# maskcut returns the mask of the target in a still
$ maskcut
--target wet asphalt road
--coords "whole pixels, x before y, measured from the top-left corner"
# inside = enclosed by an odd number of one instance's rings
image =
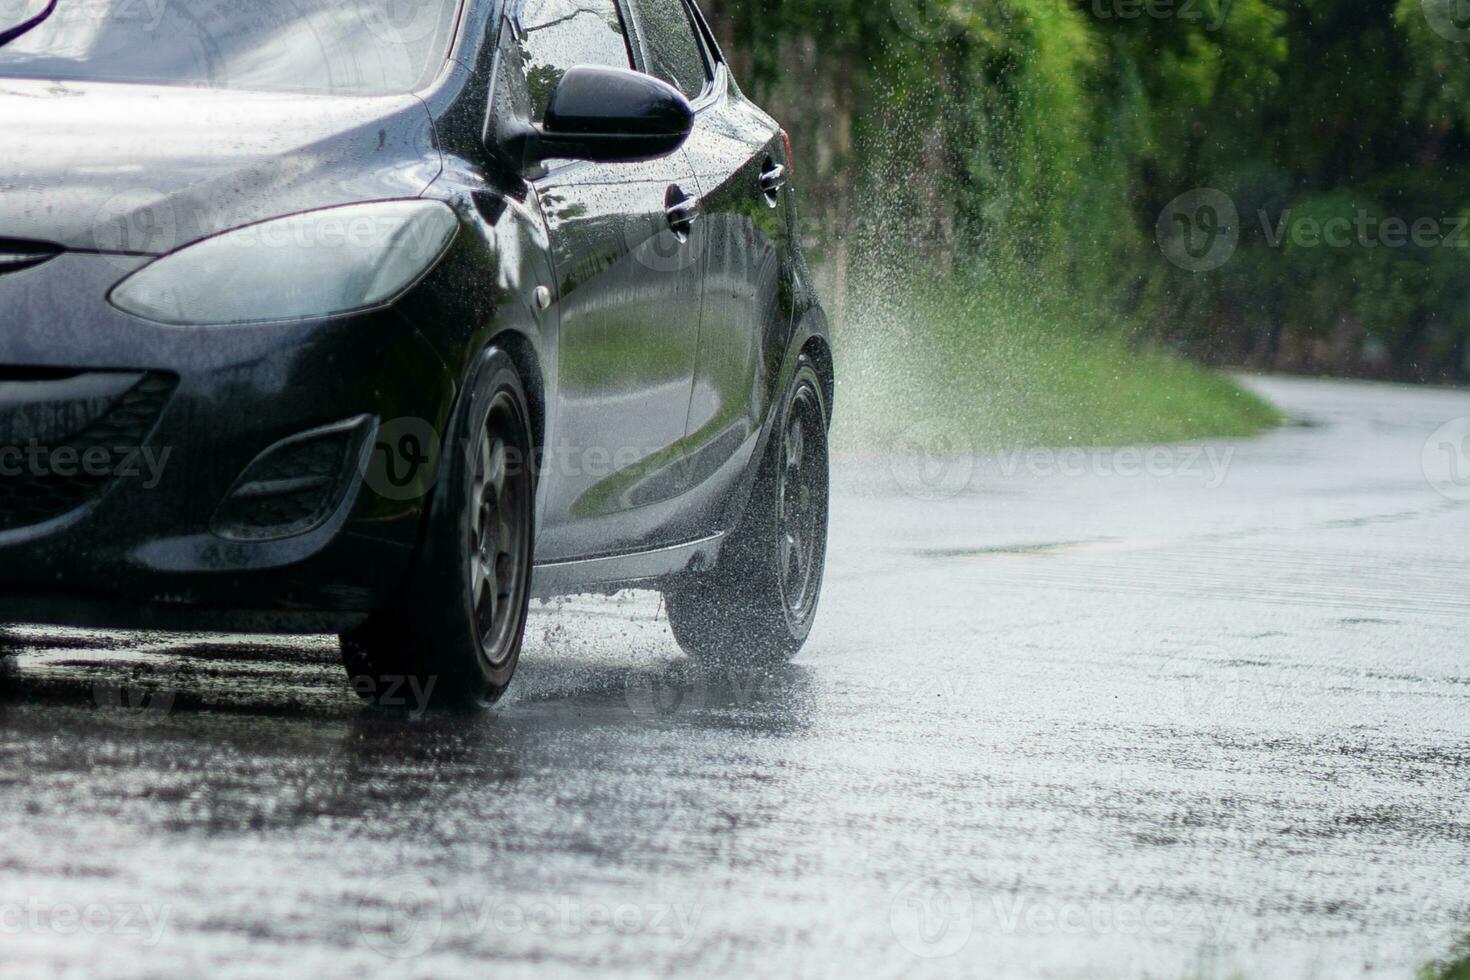
[[[579,975],[607,969],[633,974],[1057,976],[1408,976],[1470,928],[1470,503],[1470,458],[1441,494],[1425,479],[1464,450],[1429,434],[1470,410],[1470,393],[1270,379],[1256,384],[1303,423],[1252,441],[1141,452],[842,461],[837,471],[828,587],[814,641],[794,666],[766,674],[695,670],[682,660],[650,595],[566,601],[537,611],[515,691],[486,716],[405,719],[364,712],[348,689],[330,641],[13,631],[0,685],[0,973],[12,975]]]

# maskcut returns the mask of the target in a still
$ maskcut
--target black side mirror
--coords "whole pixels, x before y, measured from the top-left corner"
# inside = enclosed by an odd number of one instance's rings
[[[511,151],[528,167],[549,159],[572,159],[605,162],[635,162],[665,156],[679,149],[687,141],[694,125],[694,112],[687,99],[673,86],[647,75],[620,69],[580,66],[567,70],[550,98],[543,125],[515,135],[514,142],[522,144]]]

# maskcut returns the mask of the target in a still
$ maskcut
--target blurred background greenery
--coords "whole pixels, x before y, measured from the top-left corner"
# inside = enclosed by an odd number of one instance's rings
[[[839,335],[861,361],[885,332],[954,333],[958,357],[984,367],[1000,334],[1059,332],[1057,344],[1172,352],[1198,363],[1422,381],[1461,381],[1470,373],[1470,210],[1463,195],[1470,173],[1470,12],[1453,0],[703,0],[742,85],[787,125],[795,141],[805,236]],[[1168,260],[1158,238],[1180,196],[1204,187],[1222,192],[1236,210],[1227,229],[1188,229],[1198,210],[1185,206],[1185,233],[1227,237],[1203,270]],[[923,321],[911,324],[913,295],[951,297],[944,312],[927,302]],[[1231,431],[1260,417],[1254,408]]]

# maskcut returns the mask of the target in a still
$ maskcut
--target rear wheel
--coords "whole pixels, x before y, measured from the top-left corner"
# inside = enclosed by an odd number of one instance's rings
[[[742,663],[779,663],[795,657],[807,639],[815,616],[823,578],[828,526],[828,481],[827,408],[820,379],[805,356],[788,387],[742,524],[726,541],[717,567],[712,572],[683,578],[666,592],[669,623],[681,647],[690,655],[710,661]]]
[[[429,527],[413,573],[398,598],[359,629],[342,637],[343,661],[355,690],[364,698],[385,706],[476,705],[494,702],[508,686],[517,665],[527,617],[534,531],[533,437],[524,386],[510,358],[501,351],[488,350],[463,395],[447,441],[440,477],[448,483],[435,489]]]

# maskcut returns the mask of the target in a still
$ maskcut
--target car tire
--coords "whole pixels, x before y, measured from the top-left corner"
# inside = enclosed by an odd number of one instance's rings
[[[800,651],[810,633],[821,591],[827,541],[829,500],[828,411],[822,383],[809,359],[803,356],[785,393],[743,519],[723,545],[717,566],[708,573],[686,575],[666,590],[667,615],[674,635],[684,652],[702,661],[732,664],[773,664],[788,661]]]
[[[534,546],[534,443],[525,388],[510,356],[494,347],[486,351],[463,390],[445,442],[422,547],[406,583],[395,600],[358,629],[340,637],[343,661],[353,687],[364,699],[384,707],[472,707],[493,704],[506,690],[516,669],[526,624]]]

